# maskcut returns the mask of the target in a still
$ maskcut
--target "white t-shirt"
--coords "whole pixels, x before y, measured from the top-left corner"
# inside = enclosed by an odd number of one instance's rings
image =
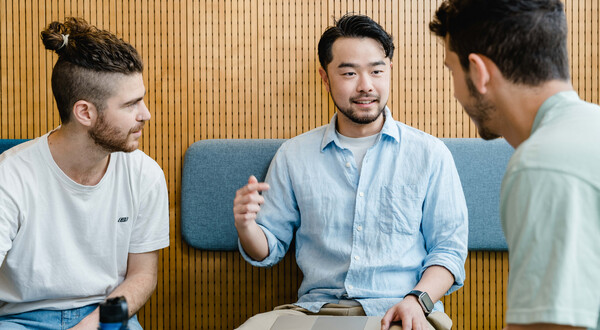
[[[343,135],[336,131],[341,146],[348,149],[353,153],[358,171],[360,173],[362,166],[362,162],[366,153],[368,149],[374,145],[379,135],[379,133],[367,137],[355,138],[347,137]]]
[[[124,280],[126,274],[128,254],[154,251],[169,246],[168,196],[164,174],[156,162],[139,150],[129,153],[117,152],[111,154],[107,172],[96,186],[84,186],[73,181],[57,166],[51,155],[46,135],[18,146],[0,155],[0,315],[14,314],[37,309],[64,310],[100,302]]]

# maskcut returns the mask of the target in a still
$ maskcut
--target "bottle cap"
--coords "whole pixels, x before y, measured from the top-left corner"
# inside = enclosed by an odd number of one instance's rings
[[[128,320],[128,309],[126,301],[124,297],[117,297],[108,299],[103,303],[100,304],[100,323],[121,323]]]

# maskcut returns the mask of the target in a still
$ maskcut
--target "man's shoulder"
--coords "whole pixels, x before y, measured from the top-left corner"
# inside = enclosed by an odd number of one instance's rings
[[[447,150],[446,145],[438,138],[417,128],[408,125],[399,121],[394,121],[395,126],[398,130],[400,142],[403,147],[412,149],[412,150],[430,153],[433,152]]]
[[[514,173],[524,170],[538,171],[542,170],[555,172],[559,175],[567,174],[582,177],[587,181],[591,181],[600,188],[600,175],[597,170],[597,165],[600,161],[600,144],[591,142],[600,139],[600,132],[596,128],[587,130],[582,129],[583,125],[574,125],[570,123],[561,124],[561,120],[546,126],[541,127],[517,148],[508,165],[507,173]],[[580,124],[585,121],[580,119]],[[600,120],[596,119],[599,126]],[[566,119],[563,123],[570,120]]]
[[[40,147],[44,147],[39,143],[41,139],[36,139],[25,142],[5,151],[0,157],[0,195],[9,196],[12,201],[19,201],[30,195],[30,191],[38,188],[41,181],[46,180],[52,173],[46,165],[47,160],[43,156]]]
[[[23,155],[35,148],[41,141],[40,137],[35,139],[29,140],[14,146],[0,154],[0,163],[5,160],[10,158],[13,159],[18,155]]]
[[[41,140],[42,139],[39,138],[27,141],[11,148],[0,154],[0,173],[14,172],[23,174],[30,168],[37,168],[40,162],[39,157],[41,157],[41,153],[39,151]]]
[[[418,140],[427,141],[432,142],[440,140],[432,135],[422,130],[404,123],[396,120],[394,122],[398,129],[400,134],[408,138],[412,138]]]

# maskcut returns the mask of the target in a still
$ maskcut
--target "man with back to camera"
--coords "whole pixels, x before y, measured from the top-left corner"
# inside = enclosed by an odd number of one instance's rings
[[[464,264],[467,254],[467,211],[460,181],[450,152],[440,140],[394,120],[386,105],[390,91],[391,63],[394,47],[391,36],[367,16],[346,15],[323,33],[318,46],[321,77],[338,110],[329,124],[286,141],[279,149],[270,166],[265,183],[259,183],[254,176],[237,192],[233,208],[242,256],[255,266],[271,266],[283,258],[293,237],[296,243],[296,260],[304,275],[297,302],[251,318],[239,329],[269,329],[279,315],[289,314],[356,315],[383,316],[381,328],[386,330],[392,321],[401,321],[404,329],[428,329],[430,324],[447,330],[452,324],[438,299],[462,286],[465,277]]]
[[[142,329],[134,315],[147,301],[157,285],[158,250],[169,245],[168,199],[164,174],[156,162],[137,149],[143,126],[151,116],[143,100],[145,93],[142,75],[143,65],[140,56],[132,46],[109,32],[97,29],[81,19],[69,18],[64,23],[52,22],[41,34],[45,47],[59,55],[52,73],[52,86],[62,125],[41,137],[17,146],[0,155],[0,291],[0,329],[28,329],[32,328],[57,329],[97,329],[99,320],[98,304],[108,297],[124,296],[129,304],[129,329]]]
[[[445,63],[452,73],[456,97],[476,125],[482,138],[491,139],[502,136],[516,149],[507,167],[501,190],[501,219],[509,250],[509,275],[506,318],[507,329],[547,329],[600,328],[600,246],[598,242],[600,233],[600,107],[580,100],[570,82],[566,41],[567,29],[563,4],[558,0],[515,1],[505,0],[449,0],[441,4],[429,29],[444,40],[446,49]]]

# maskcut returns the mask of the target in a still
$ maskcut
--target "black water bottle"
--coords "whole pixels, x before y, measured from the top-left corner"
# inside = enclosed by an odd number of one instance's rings
[[[100,317],[99,330],[128,330],[128,310],[127,303],[124,297],[117,297],[108,299],[104,302],[99,305],[100,309]]]

